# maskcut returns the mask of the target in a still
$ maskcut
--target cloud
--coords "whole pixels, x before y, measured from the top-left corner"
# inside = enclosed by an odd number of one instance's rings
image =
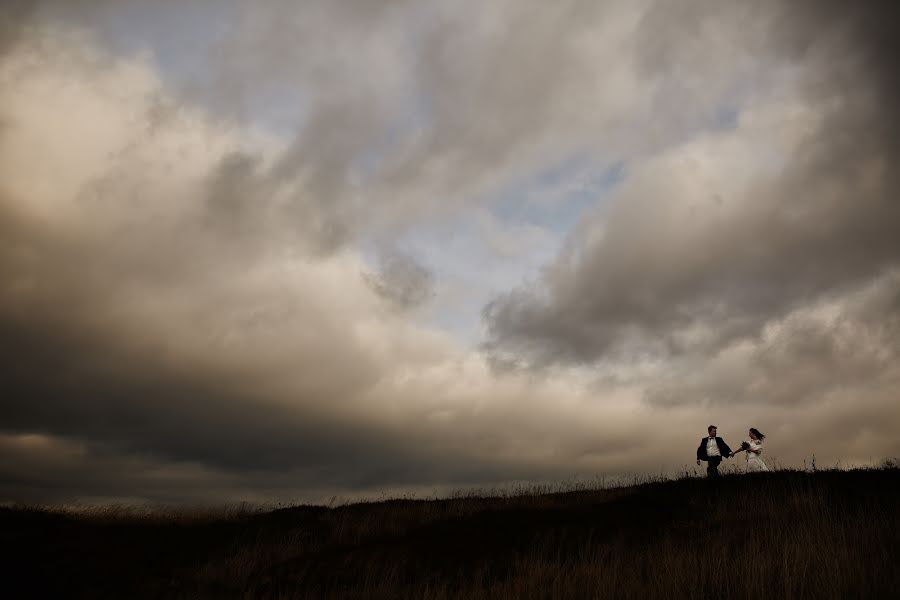
[[[798,12],[701,8],[708,17],[689,35],[671,25],[665,3],[541,4],[501,4],[310,3],[301,13],[290,2],[240,8],[226,32],[199,43],[202,68],[179,71],[164,55],[196,27],[172,28],[161,49],[125,51],[117,44],[130,3],[92,2],[77,19],[61,3],[45,2],[5,22],[0,63],[0,392],[0,497],[33,501],[140,499],[168,502],[321,499],[330,495],[447,488],[592,474],[681,468],[710,419],[733,437],[750,422],[784,444],[777,455],[795,462],[828,436],[821,458],[863,461],[895,451],[889,390],[896,383],[896,259],[892,122],[882,121],[891,87],[871,48],[857,43],[868,22]],[[420,306],[480,298],[508,261],[536,261],[554,246],[538,226],[503,221],[495,192],[576,156],[591,164],[624,164],[618,177],[532,287],[514,289],[487,307],[488,356],[423,321]],[[411,251],[397,240],[474,217],[474,239],[499,258],[488,264],[465,236],[433,240],[478,289],[453,288],[419,246]],[[172,3],[143,12],[151,29],[173,18]],[[786,28],[771,51],[761,42],[775,22]],[[809,33],[820,23],[848,23],[822,39]],[[497,372],[490,361],[544,368]],[[372,271],[363,248],[383,248]]]
[[[831,6],[826,10],[811,10],[788,33],[794,38],[772,69],[792,73],[785,83],[755,96],[740,112],[736,128],[702,133],[629,168],[626,179],[609,204],[586,219],[536,286],[514,290],[496,299],[484,310],[490,332],[487,347],[500,357],[533,365],[601,360],[608,357],[713,352],[738,339],[758,335],[763,327],[807,302],[868,283],[898,265],[900,250],[895,233],[900,220],[897,203],[896,146],[892,117],[896,85],[880,66],[892,42],[872,16]],[[661,47],[684,47],[679,28],[668,29]],[[670,69],[679,66],[679,52],[658,51],[654,56]]]
[[[410,310],[421,306],[429,301],[434,295],[434,274],[419,262],[414,256],[395,247],[384,245],[377,249],[378,268],[375,272],[363,272],[363,278],[372,291],[400,310]]]
[[[24,499],[61,501],[99,497],[204,500],[210,498],[180,476],[156,476],[152,473],[190,473],[231,497],[320,498],[321,490],[378,490],[392,486],[472,484],[548,476],[569,467],[556,441],[564,431],[572,450],[623,446],[615,424],[631,419],[618,408],[588,407],[605,415],[610,432],[604,442],[591,441],[598,429],[581,425],[575,411],[558,412],[557,398],[563,392],[575,406],[581,402],[569,383],[494,379],[481,360],[457,347],[446,335],[408,320],[383,303],[385,293],[400,301],[418,301],[430,284],[418,263],[391,256],[375,287],[362,276],[365,264],[359,252],[348,248],[325,256],[310,248],[278,212],[281,196],[270,170],[289,149],[261,134],[222,124],[201,110],[172,102],[151,65],[141,60],[110,60],[82,38],[47,36],[19,46],[2,64],[4,134],[0,145],[3,251],[0,265],[5,283],[0,301],[2,339],[4,439],[16,456],[33,453],[31,460],[5,462],[5,474],[7,494]],[[57,476],[69,467],[83,478]]]
[[[884,416],[895,412],[892,389],[896,383],[898,350],[895,342],[898,324],[897,303],[900,284],[896,270],[855,291],[800,307],[781,318],[769,321],[758,338],[742,338],[712,356],[683,356],[681,367],[658,379],[648,391],[648,401],[665,405],[676,405],[694,402],[724,405],[746,404],[758,407],[762,411],[782,407],[808,410],[814,413],[828,406],[827,413],[840,406],[843,411],[858,412],[865,406],[882,412],[871,421],[869,427],[878,427]]]

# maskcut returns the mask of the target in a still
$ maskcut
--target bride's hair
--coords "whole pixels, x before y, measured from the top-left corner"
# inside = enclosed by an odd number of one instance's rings
[[[757,438],[760,441],[764,440],[766,436],[761,433],[758,429],[754,428],[751,427],[750,430]]]

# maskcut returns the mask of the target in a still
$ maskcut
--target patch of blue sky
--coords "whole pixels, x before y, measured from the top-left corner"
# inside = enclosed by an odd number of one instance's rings
[[[416,139],[418,133],[426,130],[431,122],[432,111],[429,103],[423,96],[411,92],[398,103],[386,125],[376,135],[369,144],[363,147],[356,156],[352,168],[355,179],[360,185],[364,185],[377,176],[381,167],[412,141]]]
[[[113,21],[111,30],[113,42],[126,53],[140,51],[145,48],[150,48],[159,65],[166,73],[174,75],[179,79],[185,80],[195,77],[198,71],[202,70],[210,49],[229,32],[236,14],[235,9],[237,5],[235,0],[225,0],[217,3],[183,3],[177,11],[155,9],[152,3],[123,3],[121,10],[109,12]]]
[[[398,249],[413,256],[434,274],[435,297],[423,316],[429,324],[449,333],[465,344],[474,346],[480,339],[481,311],[484,305],[498,294],[517,285],[523,276],[523,264],[498,255],[490,246],[472,213],[454,219],[413,230],[395,241]]]
[[[474,347],[482,340],[482,308],[499,295],[538,278],[542,267],[554,259],[566,237],[586,211],[601,205],[626,174],[624,163],[620,162],[598,167],[587,157],[580,156],[562,162],[506,186],[497,196],[458,213],[453,218],[421,224],[391,241],[392,249],[408,254],[432,272],[436,286],[434,300],[422,315],[428,324],[447,332],[469,347]],[[378,248],[373,244],[364,246],[365,261],[373,268],[377,267]]]
[[[195,76],[199,64],[207,59],[208,48],[231,29],[238,0],[222,0],[218,2],[180,2],[178,11],[166,10],[172,6],[167,3],[139,2],[124,2],[105,5],[97,11],[74,2],[50,5],[44,14],[49,20],[67,23],[90,30],[113,54],[126,56],[150,52],[167,76],[183,78]]]
[[[738,124],[741,111],[741,107],[734,104],[729,103],[718,106],[713,119],[713,128],[717,130],[732,130],[736,128]]]
[[[112,55],[125,57],[148,56],[152,61],[164,83],[172,89],[186,93],[217,115],[237,119],[244,124],[278,137],[289,139],[303,120],[308,103],[304,91],[290,81],[272,78],[255,80],[253,85],[231,85],[221,80],[223,74],[218,53],[235,29],[241,6],[236,0],[220,0],[213,2],[187,2],[180,4],[178,10],[170,10],[169,3],[127,2],[106,6],[102,11],[81,10],[76,3],[54,5],[44,14],[51,22],[62,22],[89,30]]]
[[[625,177],[625,163],[621,161],[598,165],[590,156],[579,154],[511,183],[501,190],[490,204],[495,215],[502,221],[534,225],[558,234],[570,232],[585,212],[599,206],[608,198],[609,194]]]
[[[409,61],[405,66],[411,76],[405,95],[396,101],[385,125],[371,142],[360,151],[352,167],[355,180],[362,184],[377,176],[381,167],[407,149],[415,151],[415,142],[423,140],[434,125],[435,111],[433,94],[415,77],[419,70],[426,67],[420,64],[427,35],[441,20],[440,2],[422,2],[411,6],[399,35]]]

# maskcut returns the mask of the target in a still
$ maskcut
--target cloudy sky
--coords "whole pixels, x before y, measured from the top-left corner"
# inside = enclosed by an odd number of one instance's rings
[[[692,468],[695,448],[711,422],[729,442],[739,442],[753,425],[768,435],[766,456],[784,466],[873,464],[900,455],[900,132],[897,10],[891,1],[545,0],[323,0],[287,1],[12,0],[0,16],[0,501],[205,503],[295,501],[411,492],[426,494],[520,482],[666,472]]]

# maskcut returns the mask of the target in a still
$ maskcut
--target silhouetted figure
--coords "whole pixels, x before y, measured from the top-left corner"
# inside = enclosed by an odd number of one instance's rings
[[[711,424],[708,428],[708,436],[702,439],[697,450],[697,464],[700,465],[701,461],[707,461],[707,473],[709,478],[719,477],[718,467],[723,458],[732,456],[732,452],[730,448],[721,437],[717,437],[717,427]]]
[[[743,451],[746,452],[747,462],[746,472],[766,472],[769,470],[766,464],[760,455],[762,452],[762,443],[766,436],[761,433],[758,429],[750,427],[749,432],[749,439],[741,444],[741,448],[734,453],[735,454]]]

